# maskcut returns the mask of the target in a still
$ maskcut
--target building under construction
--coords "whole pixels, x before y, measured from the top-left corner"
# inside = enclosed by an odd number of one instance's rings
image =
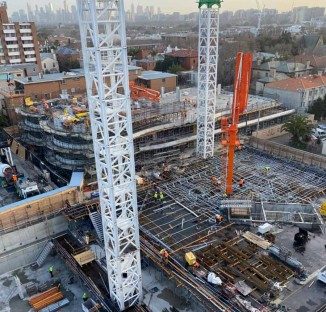
[[[325,227],[326,158],[267,140],[281,133],[282,125],[294,111],[283,109],[279,103],[268,99],[248,95],[252,58],[250,53],[237,53],[233,94],[220,91],[217,85],[218,27],[220,0],[199,0],[198,89],[178,90],[174,93],[162,94],[159,102],[155,93],[153,102],[136,99],[130,106],[126,43],[124,2],[113,0],[78,0],[78,7],[85,73],[88,89],[87,99],[64,99],[34,103],[27,99],[19,111],[21,118],[21,140],[37,151],[52,170],[72,172],[69,183],[51,190],[45,189],[37,195],[3,205],[0,209],[0,274],[0,302],[5,311],[88,311],[235,311],[265,312],[272,311],[325,311],[324,280],[325,272]],[[2,164],[0,175],[2,185],[0,196],[6,196],[19,188],[22,171],[28,167],[27,177],[38,170],[27,161],[19,163],[18,156],[22,156],[19,138],[13,137],[5,145],[4,162],[11,147],[14,165]],[[91,183],[95,166],[97,187]]]
[[[27,102],[16,110],[20,119],[19,127],[22,143],[33,147],[43,159],[57,171],[69,177],[72,171],[84,170],[88,181],[95,180],[94,158],[87,102],[83,100],[78,101],[74,99],[56,99],[32,103]],[[164,94],[158,103],[152,102],[145,99],[141,99],[133,103],[132,111],[136,164],[140,165],[160,162],[179,157],[181,151],[191,155],[194,151],[196,138],[196,88],[179,90],[176,92]],[[294,112],[294,110],[285,110],[277,101],[257,96],[250,96],[247,110],[241,117],[239,127],[241,134],[248,135],[280,125],[286,121]],[[217,97],[216,123],[215,136],[217,141],[220,137],[221,133],[219,122],[221,117],[229,114],[232,101],[232,92],[221,92]]]

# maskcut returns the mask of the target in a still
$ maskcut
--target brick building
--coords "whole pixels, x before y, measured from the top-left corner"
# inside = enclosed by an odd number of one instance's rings
[[[26,98],[29,97],[34,101],[38,101],[44,99],[49,99],[60,98],[61,94],[67,94],[75,96],[86,94],[86,85],[84,75],[77,73],[56,73],[54,74],[42,75],[31,77],[23,77],[15,78],[14,81],[15,87],[13,92],[2,92],[2,105],[3,112],[9,119],[11,124],[17,124],[17,118],[15,108],[23,104]]]
[[[172,59],[175,63],[181,65],[183,69],[188,70],[196,70],[198,66],[198,51],[185,49],[186,50],[177,50],[170,53],[165,54],[168,58]]]
[[[136,83],[139,85],[161,92],[163,87],[165,93],[166,92],[171,92],[176,90],[177,79],[177,75],[163,72],[155,71],[144,71],[141,76],[140,75],[136,81]]]
[[[143,60],[138,60],[136,61],[136,65],[141,67],[142,68],[147,71],[152,70],[154,70],[156,65],[156,61],[155,60],[145,59],[141,59]]]
[[[2,2],[0,5],[0,34],[1,38],[0,45],[0,64],[13,64],[32,63],[37,64],[37,69],[39,73],[41,70],[41,62],[38,43],[37,38],[37,33],[35,25],[33,22],[19,23],[18,22],[10,23],[8,18],[7,11],[6,3]]]

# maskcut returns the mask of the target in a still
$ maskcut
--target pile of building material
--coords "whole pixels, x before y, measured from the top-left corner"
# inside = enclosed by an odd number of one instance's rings
[[[29,303],[32,307],[34,310],[39,311],[46,307],[63,299],[63,295],[58,286],[51,288],[44,292],[37,294],[29,299]]]

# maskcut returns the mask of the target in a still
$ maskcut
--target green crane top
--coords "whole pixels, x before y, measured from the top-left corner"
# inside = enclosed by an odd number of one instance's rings
[[[205,5],[209,8],[211,8],[215,5],[217,5],[220,9],[221,5],[221,2],[222,4],[223,0],[198,0],[198,7],[200,8],[204,5]]]

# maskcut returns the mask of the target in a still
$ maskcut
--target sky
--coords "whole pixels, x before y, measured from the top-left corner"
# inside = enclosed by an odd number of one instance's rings
[[[196,0],[125,0],[125,5],[127,9],[130,8],[132,1],[136,7],[138,4],[146,6],[154,5],[156,7],[160,7],[163,12],[171,13],[172,12],[178,11],[182,13],[186,13],[193,12],[197,10]],[[268,8],[278,9],[280,11],[292,10],[292,5],[297,6],[317,6],[326,7],[326,0],[274,0],[270,1],[264,0],[257,0]],[[26,5],[28,1],[32,7],[36,4],[41,6],[51,2],[55,8],[63,5],[63,0],[6,0],[10,13],[19,9],[24,9],[26,12]],[[238,9],[242,9],[257,8],[256,0],[224,0],[222,6],[222,10],[230,10],[234,11]],[[66,0],[69,6],[76,3],[76,0]]]

